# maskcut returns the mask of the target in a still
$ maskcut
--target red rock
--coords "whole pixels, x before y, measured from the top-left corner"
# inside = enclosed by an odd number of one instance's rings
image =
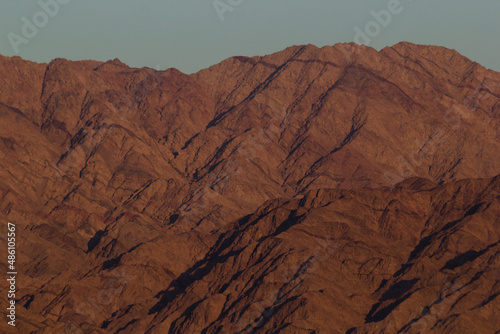
[[[265,57],[234,57],[189,76],[175,70],[132,69],[117,59],[108,62],[55,60],[43,65],[0,55],[0,221],[17,223],[19,278],[18,331],[34,333],[74,332],[167,333],[273,332],[292,333],[455,332],[470,333],[498,331],[498,198],[500,166],[500,76],[450,49],[402,43],[379,51],[350,43],[325,47],[295,46]]]

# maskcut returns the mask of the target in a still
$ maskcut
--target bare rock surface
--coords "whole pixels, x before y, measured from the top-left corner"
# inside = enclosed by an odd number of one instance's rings
[[[264,57],[234,57],[189,76],[171,68],[165,71],[131,68],[116,59],[108,62],[55,60],[45,65],[0,55],[0,221],[17,224],[19,277],[17,299],[18,333],[493,333],[500,331],[499,274],[500,74],[485,68],[454,51],[440,47],[400,43],[380,51],[350,43],[318,48],[312,45],[294,46]],[[2,297],[0,305],[4,319],[7,300]],[[10,331],[5,322],[0,322],[0,331]],[[8,286],[2,281],[2,296]]]

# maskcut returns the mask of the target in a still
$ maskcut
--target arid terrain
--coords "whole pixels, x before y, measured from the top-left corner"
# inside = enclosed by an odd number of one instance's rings
[[[17,225],[17,333],[184,333],[500,333],[500,75],[444,47],[401,43],[379,50],[350,43],[318,48],[312,45],[294,46],[264,57],[234,57],[188,76],[175,69],[131,68],[116,59],[108,62],[55,60],[46,65],[0,55],[0,214],[2,247],[4,251],[7,221]],[[7,265],[1,260],[1,315],[6,318]],[[10,333],[11,327],[1,320],[0,332]]]

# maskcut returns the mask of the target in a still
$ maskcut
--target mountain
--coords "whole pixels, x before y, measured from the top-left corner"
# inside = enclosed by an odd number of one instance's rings
[[[294,46],[264,57],[234,57],[189,76],[174,69],[163,71],[130,68],[117,59],[107,62],[54,60],[46,65],[0,55],[0,220],[17,224],[18,282],[18,331],[30,333],[365,333],[399,332],[491,333],[500,332],[498,290],[500,135],[500,75],[446,48],[404,43],[380,51],[350,43],[318,48],[312,45]],[[4,297],[0,303],[3,311],[8,304]]]

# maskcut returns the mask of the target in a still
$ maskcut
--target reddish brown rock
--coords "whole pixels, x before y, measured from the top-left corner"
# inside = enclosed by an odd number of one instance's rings
[[[234,57],[190,76],[175,70],[133,69],[117,60],[107,62],[55,60],[46,65],[0,56],[0,221],[18,224],[18,331],[34,333],[154,333],[279,332],[287,333],[460,332],[498,332],[498,176],[500,172],[500,76],[450,49],[402,43],[380,51],[353,44],[339,44],[329,47],[295,46],[265,57]],[[9,330],[2,321],[0,330]],[[5,297],[0,304],[5,311]]]

